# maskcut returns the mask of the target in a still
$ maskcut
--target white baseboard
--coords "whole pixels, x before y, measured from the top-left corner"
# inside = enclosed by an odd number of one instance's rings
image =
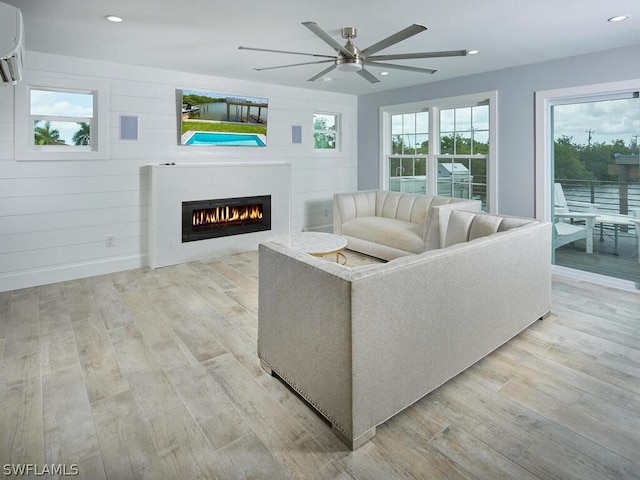
[[[118,257],[89,262],[47,268],[16,272],[4,275],[0,275],[0,292],[8,291],[44,285],[83,278],[139,268],[147,265],[147,255],[142,256],[136,255],[134,256]]]

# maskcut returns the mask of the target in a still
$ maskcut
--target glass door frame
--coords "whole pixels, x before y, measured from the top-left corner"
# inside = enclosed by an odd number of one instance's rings
[[[535,92],[535,117],[534,121],[535,139],[535,194],[534,217],[540,220],[552,222],[554,194],[553,189],[554,174],[553,163],[553,130],[552,107],[557,104],[582,103],[588,99],[593,100],[600,96],[604,100],[616,95],[621,95],[640,90],[640,79],[572,87]],[[603,285],[637,291],[633,282],[591,273],[567,267],[552,265],[553,272],[576,278],[583,279]]]

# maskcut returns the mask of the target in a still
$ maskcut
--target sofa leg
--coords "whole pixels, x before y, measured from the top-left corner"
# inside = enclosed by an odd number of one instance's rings
[[[551,313],[551,311],[549,311],[547,312],[540,317],[539,320],[544,320],[550,317]]]
[[[332,424],[332,432],[344,443],[352,450],[356,450],[358,448],[366,442],[375,436],[376,432],[376,427],[374,427],[364,433],[358,437],[354,439],[349,438],[336,427]]]
[[[270,366],[263,361],[264,360],[260,359],[260,365],[262,369],[266,371],[269,375],[274,376],[274,374]]]

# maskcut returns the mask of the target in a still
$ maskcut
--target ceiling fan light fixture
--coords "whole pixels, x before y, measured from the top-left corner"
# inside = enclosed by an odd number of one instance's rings
[[[336,61],[336,69],[343,72],[355,72],[360,71],[363,67],[362,60],[358,57],[348,58],[341,55]]]

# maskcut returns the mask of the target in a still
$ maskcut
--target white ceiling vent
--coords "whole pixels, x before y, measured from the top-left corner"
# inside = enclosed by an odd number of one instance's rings
[[[0,80],[2,85],[14,85],[22,79],[23,61],[23,39],[24,31],[21,11],[13,6],[0,2]]]

